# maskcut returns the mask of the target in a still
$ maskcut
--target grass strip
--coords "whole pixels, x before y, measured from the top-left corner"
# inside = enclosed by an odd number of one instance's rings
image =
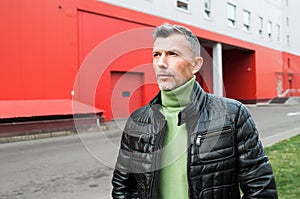
[[[300,199],[300,134],[291,138],[282,141],[264,149],[271,163],[275,177],[278,191],[279,199]]]

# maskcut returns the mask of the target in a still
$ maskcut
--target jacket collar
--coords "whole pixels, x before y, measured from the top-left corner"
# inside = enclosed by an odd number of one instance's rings
[[[196,117],[203,110],[207,103],[208,95],[202,88],[196,80],[193,87],[193,91],[190,97],[191,97],[191,103],[179,113],[179,118],[178,125],[180,125],[190,120],[191,119]],[[150,102],[149,104],[152,109],[161,116],[160,111],[159,111],[162,105],[161,95],[160,91]]]

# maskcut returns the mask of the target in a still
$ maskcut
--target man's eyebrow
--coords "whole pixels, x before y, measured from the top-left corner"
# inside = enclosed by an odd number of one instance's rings
[[[159,53],[161,51],[159,50],[154,50],[153,49],[152,54]]]
[[[168,53],[176,53],[178,55],[182,56],[182,52],[179,50],[174,49],[171,49],[166,51]]]
[[[181,51],[176,49],[172,49],[168,51],[171,52],[175,52],[181,54]]]
[[[158,52],[162,51],[171,52],[175,52],[179,54],[181,54],[181,51],[176,49],[168,49],[158,48],[154,48],[152,52]]]

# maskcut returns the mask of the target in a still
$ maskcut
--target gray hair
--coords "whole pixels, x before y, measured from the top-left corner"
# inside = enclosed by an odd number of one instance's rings
[[[195,57],[201,56],[200,55],[200,50],[201,48],[200,43],[198,39],[193,33],[192,31],[187,28],[183,26],[177,25],[175,24],[173,25],[166,23],[163,24],[155,28],[152,34],[154,39],[154,42],[157,38],[161,37],[166,38],[174,34],[179,34],[184,35],[188,43],[191,48],[191,50]]]

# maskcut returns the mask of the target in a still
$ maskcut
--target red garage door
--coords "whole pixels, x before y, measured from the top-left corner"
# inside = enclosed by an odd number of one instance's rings
[[[112,71],[111,74],[112,96],[111,98],[112,116],[114,119],[119,118],[125,118],[129,116],[133,111],[142,106],[143,98],[143,89],[142,91],[143,83],[143,73],[127,72],[116,72]]]

